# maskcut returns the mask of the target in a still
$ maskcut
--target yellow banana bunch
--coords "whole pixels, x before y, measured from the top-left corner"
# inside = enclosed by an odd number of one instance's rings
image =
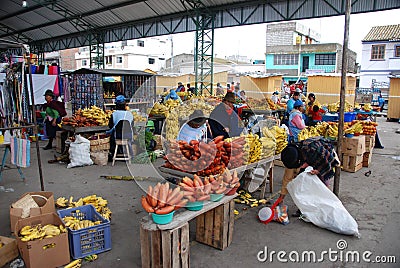
[[[101,221],[82,220],[79,220],[79,219],[72,216],[66,216],[62,218],[65,223],[66,227],[70,228],[72,230],[78,230],[90,227],[97,225],[101,223]]]
[[[326,133],[327,137],[333,138],[337,138],[338,134],[338,125],[336,124],[330,124]]]
[[[22,239],[20,240],[25,242],[34,240],[39,239],[50,238],[61,234],[67,232],[66,228],[61,225],[60,226],[56,226],[52,224],[48,224],[44,226],[40,224],[32,226],[29,225],[25,226],[20,230],[19,234],[21,238]]]
[[[250,134],[245,135],[246,144],[244,145],[245,157],[245,164],[253,163],[259,161],[261,158],[261,149],[262,145],[257,134],[248,133]]]
[[[81,114],[88,119],[92,119],[96,121],[99,125],[100,126],[107,126],[109,122],[110,116],[111,118],[112,111],[109,111],[105,112],[100,108],[96,106],[92,106],[89,108],[85,108],[81,110]]]
[[[97,212],[98,212],[105,218],[109,220],[111,220],[111,214],[112,214],[111,210],[107,207],[108,203],[108,201],[99,196],[95,195],[91,195],[81,198],[79,198],[78,201],[74,202],[73,200],[73,196],[71,196],[68,200],[64,197],[59,197],[56,202],[56,204],[58,204],[58,200],[60,200],[60,205],[64,205],[63,208],[70,208],[77,207],[90,204],[94,206]]]
[[[357,122],[357,123],[353,125],[345,130],[343,131],[347,134],[361,133],[363,129],[363,125],[359,122]]]
[[[65,266],[63,267],[66,268],[77,268],[81,267],[82,259],[78,259],[76,260],[75,260],[71,262]]]
[[[278,126],[273,126],[272,129],[272,131],[274,134],[276,142],[276,149],[275,154],[278,154],[286,147],[288,143],[288,139],[287,134],[285,129]]]
[[[275,139],[271,139],[270,137],[262,137],[258,140],[260,140],[262,147],[261,157],[262,159],[270,157],[274,155],[275,153],[276,148],[276,144]]]
[[[67,207],[68,203],[68,200],[64,197],[61,197],[57,198],[56,202],[56,206],[60,208],[64,208]]]

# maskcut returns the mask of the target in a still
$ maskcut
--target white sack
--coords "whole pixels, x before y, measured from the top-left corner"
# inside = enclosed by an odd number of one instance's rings
[[[358,224],[348,212],[341,202],[334,193],[330,191],[328,187],[315,175],[308,172],[312,170],[312,167],[308,167],[305,171],[298,175],[295,179],[288,183],[287,189],[296,205],[307,219],[317,226],[339,233],[349,235],[355,235],[359,237]]]
[[[68,168],[76,167],[81,166],[92,165],[93,163],[92,159],[90,157],[90,142],[88,139],[84,138],[80,135],[76,135],[75,141],[70,143],[69,152],[70,162],[67,167]]]

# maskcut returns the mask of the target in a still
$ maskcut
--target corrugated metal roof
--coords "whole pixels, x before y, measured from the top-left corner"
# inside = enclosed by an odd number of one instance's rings
[[[100,41],[109,42],[192,31],[197,30],[193,20],[197,14],[192,3],[197,4],[198,11],[202,14],[215,14],[214,28],[218,28],[288,20],[327,16],[344,15],[344,0],[205,0],[199,1],[185,0],[26,0],[29,5],[25,8],[21,7],[22,0],[0,0],[0,38],[28,44],[35,49],[47,52],[56,50],[90,45],[89,40],[96,40],[96,36],[101,36]],[[371,1],[367,0],[358,0],[352,7],[352,14],[373,11],[400,8],[400,0]]]
[[[363,42],[372,41],[399,41],[400,39],[400,24],[396,24],[398,25],[394,25],[378,26],[372,27],[368,34],[364,37]]]

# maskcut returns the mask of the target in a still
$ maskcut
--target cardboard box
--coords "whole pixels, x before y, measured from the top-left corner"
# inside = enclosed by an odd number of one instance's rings
[[[20,237],[17,237],[17,242],[18,248],[27,268],[52,268],[61,266],[69,263],[70,261],[69,245],[68,240],[68,233],[66,232],[53,237],[24,242],[22,241]],[[31,225],[31,226],[41,224],[41,225],[52,224],[57,226],[61,225],[65,226],[62,221],[56,213],[49,213],[38,216],[30,217],[25,219],[21,219],[17,222],[15,231],[17,235],[24,226]]]
[[[363,154],[357,155],[353,155],[343,154],[342,157],[343,157],[342,166],[342,170],[349,172],[356,172],[363,167]]]
[[[369,167],[370,163],[371,165],[372,157],[372,152],[365,152],[363,155],[363,165],[361,166],[365,167]]]
[[[365,151],[365,136],[363,135],[359,135],[361,136],[355,136],[351,138],[344,137],[343,139],[342,148],[342,153],[344,154],[356,156],[354,155],[362,155]]]
[[[32,196],[35,201],[39,206],[39,208],[31,208],[30,211],[30,216],[37,216],[42,214],[51,213],[55,212],[55,209],[54,196],[52,192],[29,192],[22,195],[20,199],[29,194]],[[11,232],[14,232],[15,225],[19,219],[21,219],[22,212],[22,208],[13,208],[11,205],[10,210],[10,222]]]
[[[0,243],[3,243],[3,245],[0,249],[0,267],[2,267],[9,262],[13,260],[18,257],[19,254],[16,239],[0,236]]]
[[[375,136],[365,135],[365,150],[366,148],[365,152],[372,152],[373,149],[375,145]]]

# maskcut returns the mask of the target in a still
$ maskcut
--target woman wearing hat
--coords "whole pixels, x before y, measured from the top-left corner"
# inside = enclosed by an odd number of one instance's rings
[[[227,92],[225,96],[220,104],[216,106],[214,110],[211,112],[209,120],[210,131],[210,135],[214,138],[221,135],[225,138],[239,136],[243,129],[241,122],[238,115],[234,109],[234,104],[236,101],[235,97],[235,93],[231,92]]]
[[[302,113],[304,109],[304,107],[303,102],[300,100],[296,100],[294,104],[294,109],[290,112],[289,117],[288,126],[289,124],[289,131],[290,135],[289,137],[289,141],[297,142],[298,140],[298,135],[302,129],[306,128]]]
[[[321,137],[312,137],[297,143],[289,144],[281,153],[281,160],[285,166],[285,170],[282,182],[281,194],[282,200],[287,194],[287,184],[296,177],[301,170],[309,166],[313,167],[311,173],[317,175],[324,184],[328,186],[330,180],[334,175],[334,168],[340,166],[339,160],[332,144],[329,140]],[[299,214],[299,210],[296,214]]]
[[[177,140],[182,140],[187,142],[188,144],[192,140],[194,140],[206,142],[207,140],[207,132],[206,119],[204,116],[203,112],[200,110],[195,110],[189,117],[189,121],[182,126],[178,135]]]
[[[42,106],[46,113],[45,122],[44,120],[46,130],[46,134],[48,138],[48,144],[42,149],[47,150],[52,149],[52,143],[53,141],[56,136],[56,132],[60,129],[57,124],[61,123],[61,120],[62,116],[65,116],[64,111],[65,113],[65,107],[63,111],[60,106],[64,104],[55,100],[54,99],[55,96],[52,90],[48,89],[44,94],[46,102]],[[62,113],[63,115],[59,114]]]

